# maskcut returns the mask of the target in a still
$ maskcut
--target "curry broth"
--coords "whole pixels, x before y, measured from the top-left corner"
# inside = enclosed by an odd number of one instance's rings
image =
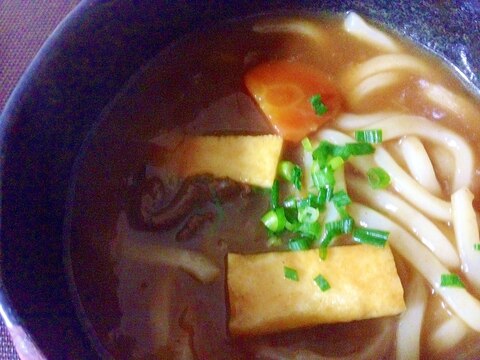
[[[268,235],[259,220],[269,205],[268,195],[259,190],[239,197],[220,206],[210,203],[197,211],[214,213],[214,219],[208,222],[188,240],[178,241],[174,238],[180,227],[165,231],[146,232],[130,228],[129,235],[141,242],[175,246],[201,251],[221,268],[221,277],[211,284],[203,284],[179,269],[138,263],[122,257],[118,231],[119,216],[127,211],[129,187],[144,172],[146,158],[162,159],[147,143],[151,139],[170,132],[185,134],[266,134],[275,132],[248,94],[243,84],[243,74],[254,65],[273,59],[286,59],[314,65],[324,72],[338,85],[343,70],[382,52],[362,43],[342,30],[343,16],[308,17],[319,24],[324,35],[322,41],[316,42],[302,35],[285,33],[263,34],[252,32],[252,24],[259,19],[249,19],[185,37],[161,52],[136,76],[105,111],[80,160],[80,166],[75,178],[75,198],[71,208],[70,260],[74,282],[74,292],[88,328],[115,358],[176,358],[176,346],[189,334],[194,354],[198,359],[250,359],[261,346],[270,345],[314,351],[326,356],[339,356],[352,354],[367,343],[385,326],[389,328],[381,354],[386,358],[394,358],[396,317],[360,321],[346,324],[326,325],[274,335],[234,339],[229,337],[227,329],[228,312],[225,288],[225,257],[228,252],[249,253],[269,251],[267,244]],[[411,77],[402,89],[385,90],[372,101],[361,104],[356,112],[396,111],[414,113],[438,121],[469,139],[472,146],[478,152],[479,125],[472,119],[459,119],[430,105],[418,95],[418,79]],[[405,52],[419,57],[433,69],[433,80],[472,100],[472,96],[450,70],[436,58],[395,37]],[[445,315],[438,315],[439,300],[433,296],[429,303],[422,339],[422,358],[441,356],[431,351],[425,332]],[[476,348],[469,358],[480,357],[480,342],[477,335],[471,333],[459,348]],[[410,268],[400,257],[396,256],[400,276],[405,288],[410,278]],[[170,202],[180,184],[174,179],[165,188],[164,202]],[[298,144],[287,144],[283,158],[298,159]],[[167,342],[162,329],[155,321],[171,323]],[[156,174],[160,170],[150,166],[146,173]],[[162,313],[166,301],[169,305],[168,314]],[[478,189],[478,173],[473,183]],[[458,348],[450,351],[449,356],[457,353]],[[350,111],[345,101],[343,111]],[[334,122],[326,125],[336,128]]]

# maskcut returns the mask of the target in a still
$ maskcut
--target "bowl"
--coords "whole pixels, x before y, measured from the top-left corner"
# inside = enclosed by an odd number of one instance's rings
[[[230,19],[241,18],[254,14],[282,11],[337,12],[355,11],[389,28],[441,57],[451,64],[460,79],[470,88],[480,89],[480,4],[478,0],[447,2],[405,1],[394,2],[377,0],[363,1],[241,1],[234,3],[221,1],[197,2],[157,2],[137,0],[98,1],[84,0],[62,23],[44,45],[17,85],[0,118],[1,163],[0,294],[0,312],[14,335],[31,345],[22,350],[26,356],[53,359],[90,359],[110,356],[90,337],[75,308],[68,282],[68,276],[64,260],[66,229],[66,207],[71,195],[69,186],[76,159],[81,152],[85,141],[96,126],[101,113],[136,73],[163,48],[183,34]]]

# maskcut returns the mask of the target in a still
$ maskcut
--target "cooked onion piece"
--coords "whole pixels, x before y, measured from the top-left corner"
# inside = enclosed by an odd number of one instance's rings
[[[403,226],[408,229],[447,267],[451,269],[457,268],[460,264],[460,260],[455,248],[445,235],[440,231],[436,225],[421,213],[394,194],[385,190],[373,190],[366,181],[358,178],[350,177],[348,180],[348,184],[362,202],[387,215],[397,221]]]
[[[426,139],[436,144],[447,147],[455,159],[453,182],[453,191],[465,186],[469,187],[473,175],[474,161],[472,149],[464,139],[454,132],[440,125],[421,116],[403,115],[399,115],[391,116],[387,119],[371,124],[365,128],[382,129],[384,141],[399,138],[406,135],[415,135],[422,139]]]
[[[452,206],[452,217],[456,240],[458,249],[462,263],[461,267],[467,278],[479,291],[480,289],[480,248],[476,249],[480,245],[479,232],[476,214],[472,205],[472,202],[474,197],[468,188],[461,188],[454,193],[451,198]]]
[[[410,284],[407,290],[406,299],[407,310],[401,315],[397,330],[396,357],[397,360],[408,360],[419,359],[420,355],[420,340],[424,314],[427,302],[428,293],[423,280],[420,276],[415,275]]]
[[[172,266],[180,268],[200,281],[204,283],[209,283],[215,280],[220,275],[220,269],[209,259],[204,255],[198,252],[184,249],[169,247],[153,244],[127,243],[125,242],[122,246],[123,255],[127,258],[133,260],[151,264]]]
[[[428,215],[440,220],[447,221],[451,220],[451,208],[449,202],[441,199],[431,194],[421,186],[397,164],[390,154],[386,150],[381,147],[377,147],[374,157],[376,163],[384,169],[390,176],[392,185],[399,194],[423,212]]]
[[[416,74],[416,75],[420,75],[425,77],[429,75],[431,71],[427,65],[418,59],[410,55],[402,54],[387,54],[377,56],[355,66],[347,71],[345,75],[345,88],[349,89],[355,86],[363,80],[373,75],[391,71],[397,71]]]
[[[389,36],[385,33],[378,29],[370,25],[366,22],[360,16],[354,12],[349,12],[344,22],[344,29],[350,34],[354,36],[360,40],[376,47],[381,50],[389,52],[395,52],[399,51],[399,47],[395,41]]]
[[[454,348],[460,341],[462,341],[467,334],[469,329],[468,328],[464,321],[462,321],[459,317],[455,315],[451,315],[448,319],[441,324],[430,336],[430,342],[437,352],[442,352],[448,349]]]
[[[371,76],[363,80],[357,84],[355,88],[348,93],[348,97],[350,105],[354,106],[364,100],[364,98],[378,91],[389,87],[397,83],[401,79],[401,75],[397,72],[383,72]]]
[[[411,174],[417,182],[429,191],[434,195],[438,196],[442,193],[440,185],[436,177],[432,163],[422,142],[415,136],[407,136],[402,138],[399,143],[401,152]]]
[[[264,34],[277,33],[287,33],[299,35],[304,36],[314,41],[319,42],[325,42],[325,36],[320,27],[313,22],[303,19],[286,19],[279,19],[260,21],[253,25],[252,30],[255,32]]]
[[[480,302],[462,287],[449,287],[441,286],[441,280],[442,274],[449,274],[448,270],[425,246],[421,244],[411,235],[405,230],[384,216],[369,208],[359,204],[354,203],[349,206],[349,212],[358,225],[376,228],[380,228],[390,232],[388,243],[427,280],[432,287],[442,298],[449,307],[454,312],[470,327],[476,331],[480,331]]]

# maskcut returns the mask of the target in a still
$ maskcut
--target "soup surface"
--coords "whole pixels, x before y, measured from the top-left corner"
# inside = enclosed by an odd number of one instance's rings
[[[480,357],[480,328],[467,322],[452,304],[467,293],[470,309],[477,309],[480,292],[466,257],[477,258],[473,244],[465,254],[457,238],[468,235],[471,242],[478,242],[478,225],[471,217],[477,233],[460,235],[455,227],[455,202],[451,196],[464,188],[476,195],[479,189],[478,101],[440,60],[389,33],[364,33],[358,25],[346,26],[346,16],[275,16],[247,19],[186,36],[157,55],[128,85],[105,111],[82,156],[74,182],[75,197],[70,210],[70,260],[74,295],[91,338],[117,359],[285,359],[378,358],[393,359],[400,356],[401,324],[408,316],[424,320],[406,324],[419,332],[417,350],[421,358],[457,358],[476,359]],[[380,197],[364,189],[365,179],[363,169],[346,161],[341,166],[351,200],[389,218],[394,224],[372,226],[390,232],[390,244],[405,293],[407,309],[403,314],[336,324],[326,324],[263,335],[234,337],[228,332],[229,310],[226,259],[228,253],[247,254],[289,250],[289,242],[285,235],[272,236],[260,219],[270,208],[270,189],[210,175],[185,178],[171,169],[169,161],[188,136],[235,136],[279,134],[285,138],[280,161],[288,160],[304,169],[303,191],[312,186],[302,138],[308,137],[314,149],[325,138],[332,143],[358,129],[381,126],[384,139],[370,158],[391,177]],[[332,102],[328,104],[324,118],[300,135],[271,120],[245,79],[257,67],[270,62],[304,65],[318,70],[335,89]],[[175,263],[184,249],[202,260],[219,271],[213,279],[203,280],[186,264]],[[466,287],[452,290],[434,279],[436,269],[446,269],[460,278]],[[429,256],[417,258],[396,239],[410,237]],[[429,243],[429,231],[416,219],[422,217],[441,234],[447,243]],[[279,177],[281,199],[305,194]],[[353,243],[350,234],[336,237],[331,247]],[[368,224],[373,216],[354,221]],[[354,219],[357,214],[354,205],[349,211]],[[407,211],[397,201],[408,204]],[[454,254],[443,252],[443,246]]]

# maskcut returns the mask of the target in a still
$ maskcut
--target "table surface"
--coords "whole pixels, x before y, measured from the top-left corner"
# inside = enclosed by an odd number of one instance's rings
[[[81,0],[0,0],[0,110],[3,109],[8,98],[21,76],[32,60],[44,42],[66,15],[78,4]],[[5,325],[0,318],[0,360],[13,359],[19,359]]]

